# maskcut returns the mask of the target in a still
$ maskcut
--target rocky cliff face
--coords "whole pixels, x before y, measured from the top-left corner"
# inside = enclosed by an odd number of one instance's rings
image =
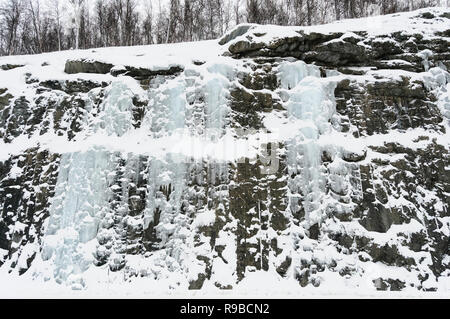
[[[449,153],[450,95],[449,10],[429,9],[411,13],[304,28],[247,25],[238,27],[218,41],[164,46],[77,51],[27,57],[2,58],[0,76],[0,269],[5,272],[58,283],[79,289],[114,281],[152,280],[156,285],[177,289],[234,289],[254,279],[301,286],[383,290],[449,291],[450,263],[450,161]]]

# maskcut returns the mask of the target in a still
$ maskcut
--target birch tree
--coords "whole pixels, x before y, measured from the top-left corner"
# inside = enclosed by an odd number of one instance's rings
[[[81,20],[82,8],[84,5],[84,0],[69,0],[70,3],[73,10],[73,14],[72,21],[74,27],[75,39],[75,49],[79,49],[79,42],[80,28]]]

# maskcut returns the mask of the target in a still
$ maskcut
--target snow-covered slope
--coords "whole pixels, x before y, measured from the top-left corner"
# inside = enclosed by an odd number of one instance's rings
[[[449,131],[450,118],[449,31],[450,11],[444,7],[382,17],[343,21],[334,24],[307,28],[241,25],[217,41],[125,48],[108,48],[0,58],[0,264],[1,296],[41,294],[41,286],[53,296],[93,295],[100,292],[103,296],[172,294],[176,296],[200,289],[198,294],[314,296],[367,296],[383,290],[400,291],[409,296],[432,291],[448,297],[450,292]]]

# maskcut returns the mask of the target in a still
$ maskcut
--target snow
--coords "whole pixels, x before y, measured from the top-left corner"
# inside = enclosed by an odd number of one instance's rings
[[[339,278],[341,275],[328,272],[323,273],[326,280],[331,282],[329,287],[301,287],[289,280],[281,279],[273,273],[257,272],[249,273],[242,283],[242,289],[220,290],[212,284],[206,284],[201,291],[166,289],[164,283],[149,277],[144,277],[128,282],[121,282],[111,274],[105,278],[102,272],[92,272],[89,277],[90,289],[82,290],[75,290],[50,282],[41,282],[33,280],[26,274],[22,276],[8,274],[0,268],[0,280],[3,284],[0,288],[0,298],[34,298],[38,296],[43,299],[56,298],[73,298],[77,299],[84,298],[106,298],[110,299],[121,298],[132,299],[153,298],[175,299],[184,298],[201,299],[208,298],[285,298],[289,299],[306,298],[346,298],[366,299],[368,298],[383,299],[387,298],[414,299],[428,298],[447,299],[449,283],[448,278],[441,278],[439,285],[443,288],[440,292],[420,292],[412,290],[396,292],[377,291],[368,287],[365,289],[352,287],[351,280]],[[373,267],[372,273],[375,278],[378,272]],[[95,286],[95,282],[102,283]],[[370,286],[370,280],[366,286]],[[254,289],[255,285],[259,289]]]
[[[301,33],[308,34],[315,32],[325,34],[335,33],[339,32],[344,34],[338,41],[341,41],[348,37],[353,37],[354,32],[361,31],[367,31],[367,38],[392,34],[395,32],[400,32],[404,35],[412,35],[416,33],[422,34],[426,37],[433,38],[436,31],[442,31],[448,28],[446,19],[435,19],[431,24],[425,19],[421,19],[420,15],[425,12],[429,12],[437,16],[441,15],[449,9],[444,7],[437,8],[427,8],[409,12],[363,18],[342,20],[327,24],[303,27],[282,26],[272,25],[259,25],[251,29],[251,34],[245,34],[238,37],[229,43],[227,43],[227,46],[240,41],[246,41],[249,35],[253,43],[272,43],[281,38],[299,37]],[[393,41],[388,38],[383,41]]]
[[[209,226],[213,224],[216,218],[215,211],[207,209],[205,212],[197,214],[197,215],[193,223],[194,228],[197,228],[205,226]]]

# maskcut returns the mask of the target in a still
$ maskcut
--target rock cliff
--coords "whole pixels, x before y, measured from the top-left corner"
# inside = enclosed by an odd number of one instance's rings
[[[0,58],[0,271],[44,281],[53,281],[77,290],[114,281],[136,282],[145,278],[170,289],[236,289],[255,280],[294,284],[300,287],[334,287],[375,290],[450,291],[450,158],[449,154],[450,94],[450,12],[446,9],[426,9],[409,13],[347,21],[312,28],[241,25],[218,41],[160,46],[72,51],[31,56]]]

